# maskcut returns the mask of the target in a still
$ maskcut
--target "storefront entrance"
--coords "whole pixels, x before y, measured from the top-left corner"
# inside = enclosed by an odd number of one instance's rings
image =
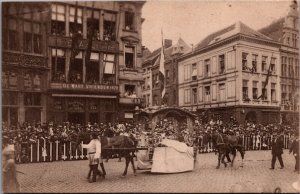
[[[98,117],[99,119],[98,113],[90,113],[89,116],[89,123],[90,121],[93,125],[93,123],[98,123]]]
[[[72,123],[84,125],[85,123],[85,114],[80,112],[75,112],[71,113],[68,113],[68,121]]]

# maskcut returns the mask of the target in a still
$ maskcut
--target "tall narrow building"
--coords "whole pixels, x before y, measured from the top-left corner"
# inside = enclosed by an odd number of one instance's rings
[[[281,96],[280,109],[280,119],[282,123],[293,123],[294,121],[299,122],[299,78],[300,74],[299,63],[299,13],[298,8],[297,1],[292,1],[288,12],[285,18],[282,18],[274,22],[268,26],[259,31],[264,34],[281,43],[280,50],[280,81]]]
[[[3,19],[2,27],[3,31],[3,64],[2,73],[4,102],[3,106],[4,120],[11,124],[22,123],[26,121],[30,122],[34,120],[43,122],[52,121],[58,123],[66,121],[83,124],[89,122],[113,122],[133,118],[134,111],[136,106],[141,106],[142,61],[141,30],[142,21],[141,10],[145,2],[120,1],[102,2],[95,2],[81,1],[75,2],[63,1],[59,2],[20,3],[16,2],[3,3],[2,9]]]

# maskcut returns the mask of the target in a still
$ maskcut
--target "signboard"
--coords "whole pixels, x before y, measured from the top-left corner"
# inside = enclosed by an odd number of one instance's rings
[[[119,52],[119,46],[118,42],[114,41],[102,41],[94,40],[92,44],[92,50],[95,51],[112,52],[116,53]],[[72,39],[69,37],[60,37],[50,36],[49,39],[49,46],[71,48],[72,44]],[[88,41],[87,39],[80,39],[79,42],[79,49],[84,50],[86,50],[87,49]]]
[[[51,89],[57,89],[72,90],[76,89],[83,90],[93,91],[104,92],[119,92],[119,88],[118,85],[99,85],[81,84],[76,84],[58,83],[51,83],[50,86]]]
[[[133,119],[133,113],[125,113],[124,119],[125,118]]]

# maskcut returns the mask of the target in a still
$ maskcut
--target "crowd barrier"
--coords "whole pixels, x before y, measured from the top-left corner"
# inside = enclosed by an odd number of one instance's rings
[[[50,142],[44,139],[40,139],[35,143],[23,143],[15,145],[16,155],[16,162],[19,163],[49,162],[63,160],[83,160],[87,159],[87,149],[80,149],[76,148],[76,144],[73,142],[60,142],[58,141]],[[242,136],[242,143],[245,150],[270,150],[273,136],[267,136],[269,137],[261,136]],[[214,152],[211,140],[207,144],[203,144],[203,139],[200,138],[197,144],[193,146],[195,155],[196,155],[198,149],[198,153],[203,153]],[[286,135],[284,137],[284,148],[288,150],[290,143],[290,136]],[[150,147],[150,154],[152,157],[154,149]]]
[[[271,143],[274,138],[272,134],[271,136],[241,136],[241,142],[244,148],[244,150],[248,151],[249,150],[271,150]],[[203,137],[198,140],[198,152],[201,153],[208,153],[216,151],[213,148],[211,139],[207,142],[207,141],[203,141]],[[284,149],[288,149],[290,145],[290,135],[284,135]],[[203,143],[206,142],[208,143],[204,143],[206,144]]]

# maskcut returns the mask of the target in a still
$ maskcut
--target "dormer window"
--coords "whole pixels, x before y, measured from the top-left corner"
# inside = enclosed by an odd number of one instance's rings
[[[134,30],[134,13],[129,11],[126,11],[125,14],[125,29],[128,30]]]

